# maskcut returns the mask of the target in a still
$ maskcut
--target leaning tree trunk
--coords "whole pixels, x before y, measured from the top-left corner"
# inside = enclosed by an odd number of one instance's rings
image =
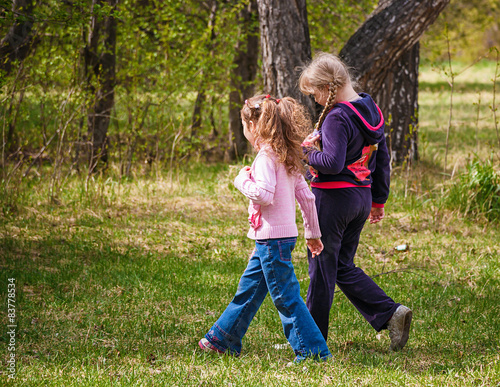
[[[87,45],[84,49],[85,69],[88,87],[93,99],[92,104],[87,114],[88,134],[90,138],[89,167],[90,174],[94,171],[100,160],[107,164],[107,151],[108,147],[107,132],[109,125],[111,112],[114,106],[115,69],[116,61],[116,20],[114,16],[118,0],[93,0],[93,10],[99,5],[101,9],[106,4],[111,7],[110,13],[103,16],[93,12]]]
[[[255,21],[258,16],[257,4],[256,0],[251,0],[247,6],[240,11],[239,18],[241,27],[240,32],[241,40],[238,41],[236,48],[236,54],[234,62],[235,66],[231,79],[231,91],[229,95],[229,115],[230,143],[229,156],[232,161],[243,156],[247,153],[248,147],[248,143],[244,136],[240,115],[240,111],[245,99],[250,98],[254,90],[254,86],[253,82],[256,76],[257,68],[259,45],[258,26]]]
[[[385,116],[392,124],[385,129],[392,131],[390,140],[393,162],[400,163],[409,157],[416,158],[418,154],[415,127],[417,123],[418,97],[418,42],[424,32],[435,20],[450,0],[383,0],[375,11],[356,32],[341,50],[340,55],[346,62],[356,70],[355,77],[361,89],[371,94],[379,104]]]
[[[312,115],[314,115],[314,105],[312,99],[302,94],[299,89],[297,80],[302,67],[310,60],[311,54],[309,31],[307,19],[306,0],[285,1],[279,0],[257,0],[259,12],[260,29],[263,69],[264,91],[277,97],[292,96],[306,105]]]

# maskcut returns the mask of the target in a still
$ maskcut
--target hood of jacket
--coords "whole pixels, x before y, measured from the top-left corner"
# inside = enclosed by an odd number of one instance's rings
[[[373,145],[379,143],[384,136],[385,123],[382,112],[378,106],[368,94],[364,93],[358,95],[362,98],[351,102],[346,101],[336,104],[336,106],[341,107],[357,124],[357,126],[368,143]]]

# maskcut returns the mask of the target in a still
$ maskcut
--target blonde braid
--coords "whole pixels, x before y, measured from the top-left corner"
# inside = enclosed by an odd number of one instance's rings
[[[340,82],[337,80],[333,81],[335,82],[330,82],[329,85],[329,95],[327,101],[323,110],[315,126],[315,130],[319,130],[321,126],[329,111],[330,111],[334,104],[335,99],[336,99],[338,87]]]

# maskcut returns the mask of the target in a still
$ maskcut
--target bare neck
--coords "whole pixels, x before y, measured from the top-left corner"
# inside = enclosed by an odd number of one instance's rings
[[[349,83],[337,91],[337,95],[335,101],[337,103],[345,101],[352,101],[360,98],[350,83]]]

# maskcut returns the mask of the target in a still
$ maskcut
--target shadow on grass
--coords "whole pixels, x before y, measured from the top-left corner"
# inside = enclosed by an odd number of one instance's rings
[[[85,239],[81,236],[65,237],[52,236],[39,240],[30,240],[8,237],[0,239],[1,253],[0,296],[4,305],[8,278],[14,278],[16,285],[16,300],[19,310],[17,323],[22,336],[19,340],[20,353],[38,352],[39,356],[57,353],[59,359],[76,357],[97,356],[114,348],[124,355],[135,356],[134,347],[140,353],[164,348],[164,343],[169,336],[190,337],[197,333],[199,316],[212,317],[205,314],[222,296],[234,291],[232,287],[236,283],[231,273],[241,271],[242,260],[228,264],[221,269],[221,264],[202,256],[196,258],[156,253],[132,246],[115,246],[105,239]],[[231,281],[210,282],[210,277],[229,276]],[[0,341],[6,343],[8,339],[5,330],[1,332]],[[208,289],[214,299],[204,302]]]
[[[9,237],[0,238],[1,294],[4,303],[7,278],[15,278],[18,291],[17,299],[19,310],[19,354],[25,367],[42,368],[46,365],[76,362],[91,368],[99,358],[107,358],[109,363],[132,367],[136,364],[149,365],[152,358],[162,360],[169,354],[185,357],[195,350],[196,341],[215,320],[233,292],[245,264],[245,258],[234,262],[213,260],[209,250],[201,243],[195,249],[196,258],[156,253],[133,246],[117,246],[98,233],[92,235],[52,235],[46,238],[33,240]],[[495,307],[500,303],[499,281],[492,277],[477,284],[478,292],[458,283],[446,284],[436,281],[434,276],[406,278],[405,287],[419,290],[413,293],[414,324],[408,346],[402,352],[392,353],[370,333],[370,338],[350,346],[343,362],[367,367],[402,369],[416,375],[423,373],[439,374],[479,367],[498,352],[498,333],[500,329]],[[251,331],[252,340],[260,344],[255,335],[273,336],[277,333]],[[347,351],[341,345],[332,347],[332,352],[342,353]],[[258,345],[256,351],[266,353],[269,349]],[[8,338],[3,331],[0,341],[6,343]],[[348,326],[350,317],[346,315],[342,323]],[[238,360],[234,360],[235,364],[245,364]]]
[[[456,282],[450,284],[433,281],[428,278],[420,282],[407,281],[406,285],[415,289],[415,285],[424,286],[413,306],[413,321],[409,341],[403,350],[396,352],[389,351],[388,331],[381,331],[384,338],[380,341],[375,340],[375,335],[371,332],[358,340],[350,341],[347,345],[340,343],[330,350],[339,352],[351,362],[370,368],[383,368],[398,369],[402,367],[407,371],[415,374],[428,373],[435,375],[459,372],[463,374],[473,369],[481,369],[486,364],[493,362],[498,355],[500,325],[495,306],[500,303],[500,295],[497,290],[500,285],[500,281],[492,277],[482,280],[474,289]],[[364,320],[361,325],[366,325]]]

